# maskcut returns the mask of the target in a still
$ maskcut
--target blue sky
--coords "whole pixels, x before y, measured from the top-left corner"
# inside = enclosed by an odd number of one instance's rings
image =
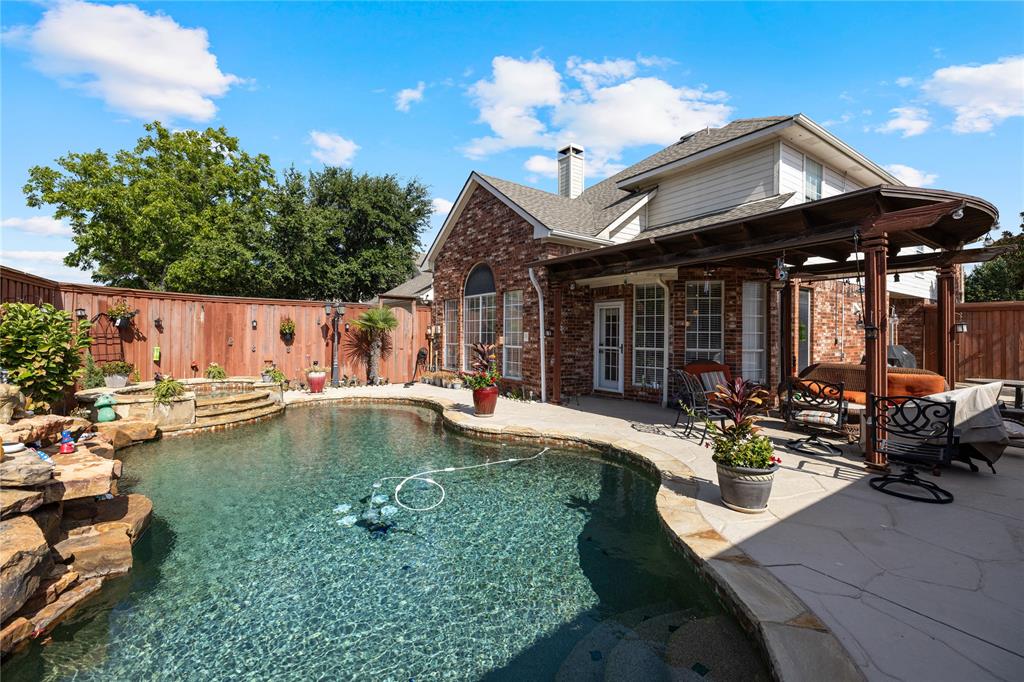
[[[588,149],[588,183],[650,154],[690,130],[739,118],[802,112],[910,183],[974,194],[996,203],[1006,227],[1015,227],[1024,204],[1024,3],[978,4],[502,4],[150,3],[117,6],[94,3],[26,4],[2,3],[2,263],[70,281],[88,281],[88,274],[64,268],[59,261],[71,246],[66,227],[50,219],[51,212],[26,208],[21,191],[29,166],[49,163],[66,152],[130,147],[142,133],[142,122],[157,118],[176,128],[224,126],[250,151],[269,153],[275,167],[319,168],[326,160],[363,171],[419,178],[430,186],[439,211],[423,241],[428,245],[471,169],[552,190],[551,162],[556,144],[573,138]]]

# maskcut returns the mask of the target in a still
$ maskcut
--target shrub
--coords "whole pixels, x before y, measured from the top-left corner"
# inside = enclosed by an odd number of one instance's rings
[[[182,396],[186,391],[185,385],[172,377],[168,376],[156,382],[153,391],[153,403],[166,405],[171,403],[173,399]]]
[[[96,363],[91,353],[85,353],[84,372],[82,383],[85,389],[90,389],[105,386],[104,375],[100,368]]]
[[[283,371],[275,367],[270,370],[269,373],[273,382],[278,383],[282,383],[288,380]]]
[[[99,369],[103,376],[112,376],[116,375],[125,376],[131,376],[136,374],[135,369],[133,364],[125,361],[110,361],[100,365]]]
[[[75,383],[76,379],[83,373],[81,351],[89,347],[88,322],[81,322],[76,332],[71,316],[49,304],[37,306],[24,303],[4,303],[0,308],[0,365],[9,371],[11,382],[18,385],[27,398],[27,409],[49,411],[52,402],[60,399],[64,390]]]
[[[227,378],[227,372],[217,363],[211,361],[205,371],[205,377],[209,379],[222,380]]]

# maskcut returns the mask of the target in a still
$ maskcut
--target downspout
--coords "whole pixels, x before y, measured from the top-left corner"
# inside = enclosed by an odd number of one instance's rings
[[[546,400],[546,366],[545,347],[546,343],[545,326],[544,296],[532,266],[528,270],[529,278],[537,294],[539,303],[539,326],[540,370],[541,393],[540,402],[545,404]]]
[[[664,313],[665,325],[665,332],[663,358],[662,402],[663,407],[668,407],[669,350],[671,347],[671,332],[672,328],[671,324],[670,315],[671,308],[670,303],[670,289],[660,273],[657,277],[658,284],[663,288],[665,295],[665,309]]]

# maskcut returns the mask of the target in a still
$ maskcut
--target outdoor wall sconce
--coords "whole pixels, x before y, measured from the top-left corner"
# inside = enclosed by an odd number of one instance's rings
[[[253,330],[256,330],[257,328],[257,320],[253,319],[251,322],[251,326]]]
[[[893,277],[894,282],[900,282],[900,273],[895,273]]]
[[[77,319],[85,319],[87,316],[87,311],[83,308],[75,308],[75,314]]]
[[[344,326],[344,330],[347,334],[350,330],[350,323],[346,322],[345,322]]]
[[[968,324],[961,318],[956,321],[954,325],[954,332],[958,334],[962,334],[968,332]]]
[[[158,317],[154,319],[154,325],[158,331],[163,331],[163,322],[161,317]]]

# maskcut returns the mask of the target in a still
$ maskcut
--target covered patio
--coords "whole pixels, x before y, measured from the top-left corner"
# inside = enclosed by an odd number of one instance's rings
[[[993,205],[976,197],[935,190],[882,185],[785,208],[718,222],[714,216],[693,220],[645,239],[532,263],[546,269],[555,293],[553,396],[562,395],[563,298],[572,297],[578,283],[628,281],[647,272],[668,272],[698,269],[709,280],[717,269],[744,272],[743,278],[770,281],[776,297],[768,312],[775,337],[767,343],[771,351],[767,383],[773,388],[797,373],[798,293],[800,284],[852,278],[860,285],[862,319],[857,329],[863,340],[866,393],[880,396],[886,392],[889,342],[887,275],[926,270],[936,271],[939,318],[938,370],[951,388],[955,383],[956,266],[988,260],[1003,252],[998,248],[966,248],[989,232],[999,215]],[[869,438],[865,458],[869,468],[886,469],[885,455],[875,452]],[[663,403],[669,394],[669,371],[682,366],[678,357],[664,363]],[[673,333],[672,325],[682,321],[669,319],[667,333]],[[866,415],[867,424],[874,422],[873,415]]]

